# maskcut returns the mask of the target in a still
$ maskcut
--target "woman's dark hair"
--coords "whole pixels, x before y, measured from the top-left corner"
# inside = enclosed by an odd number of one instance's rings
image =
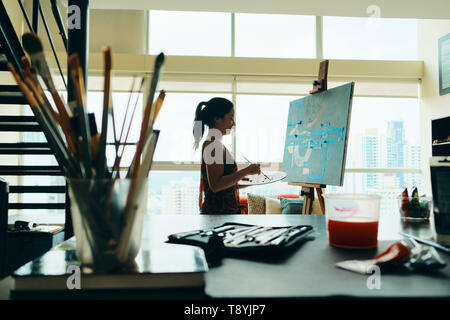
[[[210,128],[214,125],[214,118],[223,118],[226,114],[230,112],[233,107],[233,103],[227,99],[219,97],[215,97],[206,102],[200,102],[197,107],[195,113],[194,126],[193,133],[195,141],[194,142],[194,149],[197,149],[202,138],[205,130],[205,126],[209,126],[207,127]]]

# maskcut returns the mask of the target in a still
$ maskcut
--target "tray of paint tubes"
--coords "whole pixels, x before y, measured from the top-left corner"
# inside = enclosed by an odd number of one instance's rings
[[[278,251],[281,249],[289,248],[298,243],[307,239],[313,233],[313,228],[311,225],[279,226],[274,227],[270,226],[264,226],[236,223],[227,223],[213,228],[189,231],[172,234],[168,236],[168,243],[174,243],[196,245],[204,248],[213,241],[223,244],[225,252],[243,252],[247,251],[256,252]]]

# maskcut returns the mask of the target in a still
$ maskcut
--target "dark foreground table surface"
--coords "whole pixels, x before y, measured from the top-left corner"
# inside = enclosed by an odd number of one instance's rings
[[[219,266],[211,268],[205,277],[206,282],[204,293],[166,292],[150,293],[123,291],[111,291],[98,293],[96,297],[113,298],[183,298],[317,298],[347,297],[358,298],[450,298],[450,255],[438,250],[440,255],[447,264],[445,268],[431,272],[381,272],[379,282],[374,282],[373,275],[363,275],[340,269],[335,266],[336,262],[353,259],[370,259],[394,242],[402,239],[398,232],[401,231],[425,238],[432,238],[432,230],[429,223],[403,225],[396,216],[381,217],[378,237],[379,241],[378,248],[374,249],[355,250],[335,248],[328,244],[325,217],[321,215],[216,215],[212,216],[200,215],[155,215],[146,217],[143,234],[142,249],[148,250],[156,246],[175,246],[165,243],[169,234],[185,231],[215,227],[226,222],[236,222],[272,226],[281,226],[305,224],[313,225],[315,232],[313,239],[302,244],[287,253],[275,258],[271,257],[225,257]],[[0,299],[8,299],[11,277],[0,280]]]

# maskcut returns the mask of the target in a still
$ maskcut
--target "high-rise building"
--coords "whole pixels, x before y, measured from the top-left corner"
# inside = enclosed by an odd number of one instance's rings
[[[388,121],[387,126],[387,132],[386,136],[392,139],[392,148],[391,155],[387,164],[389,168],[405,168],[405,149],[406,145],[404,125],[403,121]],[[400,184],[403,185],[405,181],[404,180],[404,173],[396,173],[396,175],[399,179]]]
[[[162,214],[199,214],[199,205],[198,201],[199,197],[199,190],[198,185],[193,183],[192,179],[187,178],[180,181],[173,181],[166,185],[162,186]]]
[[[378,130],[373,128],[365,130],[365,135],[361,137],[362,167],[365,168],[376,168],[379,166],[380,158],[380,148],[379,143]],[[367,192],[368,190],[373,188],[377,188],[378,184],[378,173],[364,173],[362,179],[362,186],[363,192]]]
[[[421,168],[421,149],[420,145],[407,145],[406,149],[405,158],[405,167],[409,169],[417,169]],[[421,182],[422,178],[420,173],[406,173],[404,182],[406,186],[410,188],[413,187],[418,187],[419,191],[422,190],[422,184]]]

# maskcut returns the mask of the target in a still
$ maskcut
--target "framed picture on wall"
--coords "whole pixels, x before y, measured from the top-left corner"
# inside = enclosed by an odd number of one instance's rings
[[[450,93],[450,33],[445,36],[439,39],[438,41],[439,77],[439,94],[442,95]]]

